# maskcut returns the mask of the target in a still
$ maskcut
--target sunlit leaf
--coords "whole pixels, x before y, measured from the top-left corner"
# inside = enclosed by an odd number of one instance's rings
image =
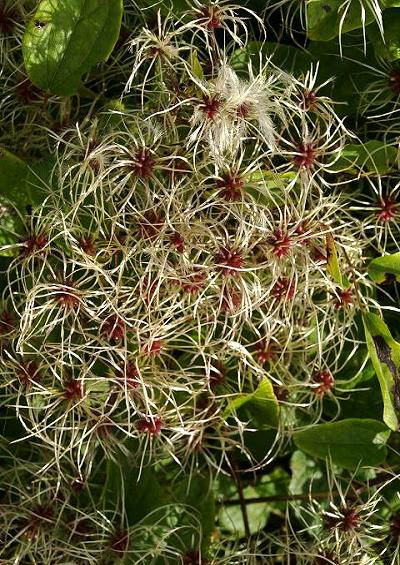
[[[228,405],[225,410],[223,416],[225,419],[230,415],[236,412],[240,418],[243,413],[245,419],[249,419],[251,424],[260,429],[266,426],[277,427],[279,420],[279,405],[274,393],[271,382],[267,378],[263,378],[255,391],[247,394],[239,394],[229,401]]]
[[[356,469],[359,465],[370,466],[381,464],[386,459],[386,447],[381,440],[382,436],[379,436],[380,440],[376,441],[377,435],[388,430],[385,424],[376,420],[368,419],[351,419],[315,425],[309,428],[294,433],[293,439],[296,446],[312,456],[323,459],[330,458],[332,462],[346,469]]]
[[[365,313],[363,318],[364,322],[366,340],[369,353],[380,384],[384,406],[383,419],[389,428],[395,431],[399,428],[400,402],[400,344],[394,340],[386,324],[378,315],[371,313]]]
[[[31,80],[35,85],[56,95],[72,95],[79,89],[81,76],[92,68],[95,64],[108,58],[119,36],[122,14],[122,0],[42,0],[26,29],[23,40],[23,51],[25,66]]]
[[[376,258],[371,261],[368,266],[368,274],[373,281],[379,284],[393,280],[400,281],[400,252],[397,253]]]

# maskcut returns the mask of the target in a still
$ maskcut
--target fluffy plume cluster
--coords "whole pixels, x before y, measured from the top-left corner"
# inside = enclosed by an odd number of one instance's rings
[[[136,38],[132,45],[144,59],[146,83],[142,82],[143,110],[130,112],[123,96],[120,110],[102,114],[97,120],[55,133],[56,158],[50,192],[40,210],[32,213],[11,271],[8,310],[3,314],[11,318],[4,360],[7,396],[17,398],[17,412],[28,434],[39,438],[52,450],[57,461],[68,455],[82,468],[91,464],[97,445],[111,453],[128,437],[137,439],[143,462],[156,453],[167,453],[183,465],[203,457],[218,468],[231,445],[243,446],[242,433],[253,426],[230,413],[230,400],[240,393],[252,393],[267,374],[286,413],[293,406],[314,407],[335,385],[335,375],[345,362],[340,355],[352,340],[351,321],[366,300],[367,284],[362,273],[362,251],[356,237],[357,225],[350,224],[338,176],[340,151],[350,135],[328,99],[320,99],[309,90],[310,74],[299,81],[275,68],[269,60],[261,61],[257,73],[251,67],[239,77],[229,60],[211,62],[210,71],[203,70],[193,46],[181,40],[173,50],[155,50],[158,39],[149,43],[149,32],[144,29],[142,43]],[[181,51],[190,54],[188,61],[180,58],[182,87],[176,91],[170,66]],[[332,273],[332,256],[338,260],[345,283],[341,285]],[[133,73],[128,82],[131,91],[137,75]],[[160,92],[150,88],[156,82]]]

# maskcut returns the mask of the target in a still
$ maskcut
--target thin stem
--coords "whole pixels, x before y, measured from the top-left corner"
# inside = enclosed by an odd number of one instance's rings
[[[339,493],[336,491],[327,491],[325,492],[320,492],[304,494],[284,495],[276,495],[268,496],[243,499],[237,499],[225,500],[218,503],[221,505],[226,506],[241,505],[243,501],[245,504],[265,503],[274,502],[287,502],[299,500],[322,499],[338,495]]]
[[[247,509],[246,505],[250,499],[246,500],[244,496],[242,483],[237,471],[238,471],[235,457],[233,453],[229,453],[228,456],[230,467],[231,474],[236,484],[238,492],[239,498],[235,503],[240,505],[244,526],[245,533],[247,538],[251,538]]]

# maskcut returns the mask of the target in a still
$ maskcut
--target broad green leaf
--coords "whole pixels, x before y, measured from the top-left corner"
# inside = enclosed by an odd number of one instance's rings
[[[357,0],[349,2],[345,0],[310,0],[307,4],[307,34],[310,39],[315,40],[328,41],[336,37],[340,34],[360,28],[374,21],[377,16],[370,7],[370,3],[366,0]],[[365,11],[365,16],[363,16],[363,8]]]
[[[383,419],[387,426],[392,430],[397,431],[399,427],[400,401],[400,376],[399,372],[400,364],[400,344],[394,340],[386,324],[378,315],[371,313],[366,313],[363,318],[364,324],[367,347],[380,384],[384,406]]]
[[[338,285],[342,287],[343,285],[343,280],[339,265],[338,256],[334,238],[331,233],[327,233],[326,236],[327,263],[327,272]]]
[[[202,552],[206,551],[211,541],[211,536],[215,526],[215,513],[216,515],[214,493],[209,476],[199,475],[194,475],[189,478],[186,478],[177,485],[173,487],[172,491],[176,497],[178,503],[189,506],[194,510],[190,512],[198,519],[201,526],[201,542]],[[186,549],[191,549],[190,545],[193,545],[193,531],[187,531],[188,540],[184,540],[185,532],[181,532],[181,540],[186,545]],[[183,516],[180,525],[184,522]]]
[[[139,469],[131,464],[127,458],[119,457],[119,464],[111,460],[107,462],[107,476],[106,483],[104,487],[104,497],[111,509],[122,497],[124,505],[127,521],[130,527],[148,515],[154,510],[161,507],[166,501],[166,494],[159,482],[153,469],[149,467],[143,469],[139,480]],[[156,520],[157,516],[152,516]]]
[[[308,457],[302,450],[295,450],[292,454],[290,461],[291,477],[289,488],[289,492],[292,494],[300,494],[304,492],[304,485],[308,491],[310,482],[312,480],[315,490],[315,481],[322,478],[323,474],[319,468],[317,463],[314,458]]]
[[[315,57],[306,51],[293,46],[281,43],[254,41],[249,41],[245,48],[237,49],[234,53],[230,62],[233,68],[237,72],[247,72],[248,64],[254,61],[256,66],[258,63],[260,51],[264,56],[269,57],[276,66],[285,70],[292,72],[296,75],[306,72],[310,69],[311,63],[316,61]]]
[[[400,9],[391,9],[385,11],[383,16],[384,38],[384,42],[383,40],[378,25],[374,23],[367,28],[368,35],[373,45],[377,55],[390,61],[394,61],[400,59],[400,35],[399,31],[400,27]]]
[[[243,492],[245,499],[287,494],[287,485],[289,478],[288,473],[280,467],[276,467],[272,472],[263,476],[255,486],[246,486]],[[258,533],[268,522],[272,511],[278,509],[283,512],[287,504],[282,502],[270,503],[258,503],[246,503],[250,532],[254,534]],[[245,535],[245,531],[241,509],[239,504],[231,505],[222,506],[218,518],[219,526],[233,538],[242,537]],[[225,485],[219,490],[225,500],[238,500],[238,494],[236,485],[231,480],[231,484]],[[223,482],[227,482],[226,478]]]
[[[272,385],[268,378],[264,377],[254,392],[246,394],[239,394],[230,400],[224,412],[223,417],[225,419],[234,412],[237,412],[240,416],[243,412],[245,418],[250,420],[251,424],[260,429],[266,427],[277,427],[279,420],[279,405],[274,393]]]
[[[347,116],[358,112],[362,100],[364,103],[365,92],[370,86],[370,74],[365,71],[365,65],[375,66],[376,60],[372,46],[367,42],[365,54],[360,49],[360,39],[359,34],[347,34],[331,41],[311,41],[307,48],[308,52],[319,62],[318,75],[318,84],[322,85],[325,81],[330,81],[317,91],[320,96],[327,96],[335,101],[335,111],[342,116]],[[375,90],[372,95],[376,96]]]
[[[270,429],[265,429],[253,431],[245,431],[241,437],[238,437],[238,442],[243,441],[247,453],[238,452],[238,460],[242,460],[245,465],[248,465],[248,456],[250,455],[256,463],[260,463],[267,455],[273,447],[277,440],[277,434],[279,433],[277,429],[269,428]]]
[[[0,194],[22,211],[27,204],[32,202],[33,194],[27,182],[30,173],[28,165],[22,160],[5,149],[0,147]]]
[[[233,539],[243,538],[246,534],[245,529],[242,512],[239,504],[235,505],[226,505],[221,508],[218,517],[218,522],[219,526],[224,532],[224,537],[229,537]],[[270,505],[263,503],[254,503],[252,504],[246,504],[250,533],[255,534],[264,528],[268,521],[271,511]],[[253,486],[248,486],[243,489],[243,494],[245,498],[258,498],[259,494]],[[232,499],[238,499],[237,491],[235,487],[230,497]]]
[[[370,418],[378,420],[382,420],[383,407],[383,402],[379,383],[375,376],[376,372],[370,362],[373,374],[371,379],[365,382],[357,383],[352,387],[357,387],[357,391],[349,394],[345,394],[342,398],[338,399],[324,398],[324,411],[327,416],[335,418],[338,412],[338,400],[340,404],[340,414],[343,419],[350,418]]]
[[[352,170],[356,173],[358,170],[367,171],[384,174],[392,171],[396,164],[397,156],[397,150],[394,146],[385,144],[377,140],[371,140],[364,144],[349,144],[345,146],[340,158],[335,164],[335,170]]]
[[[397,253],[376,258],[371,261],[368,266],[368,273],[371,279],[375,282],[379,284],[384,282],[389,281],[393,278],[400,282],[400,252]]]
[[[23,39],[23,54],[26,69],[31,80],[35,85],[54,94],[68,96],[73,94],[79,89],[81,76],[97,63],[108,58],[119,36],[122,14],[122,0],[42,0],[33,17],[28,24]]]
[[[381,442],[382,432],[388,431],[386,425],[376,420],[368,419],[348,419],[335,422],[316,425],[304,430],[295,432],[293,436],[294,443],[298,448],[315,457],[323,459],[330,457],[333,463],[350,470],[357,468],[359,464],[366,466],[380,465],[386,459],[386,446]]]

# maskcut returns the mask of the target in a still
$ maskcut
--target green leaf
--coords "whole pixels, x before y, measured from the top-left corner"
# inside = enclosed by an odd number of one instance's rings
[[[192,50],[190,53],[188,61],[192,71],[196,77],[203,81],[204,78],[204,74],[203,69],[199,61],[198,56],[197,50]]]
[[[5,149],[0,147],[0,194],[21,210],[29,203],[32,203],[32,192],[27,183],[29,172],[29,168],[26,163]]]
[[[268,378],[264,377],[254,392],[246,394],[237,394],[228,404],[224,412],[223,417],[225,419],[234,412],[238,412],[239,417],[242,413],[244,418],[251,421],[249,422],[259,429],[267,427],[277,427],[279,420],[279,405],[274,393],[272,385]]]
[[[121,497],[124,497],[124,504],[127,521],[130,527],[148,515],[154,510],[161,507],[166,501],[165,491],[161,486],[153,469],[149,467],[143,469],[139,480],[139,469],[130,464],[129,459],[120,457],[120,462],[107,461],[107,478],[104,490],[104,496],[108,507],[112,508],[119,501]],[[157,516],[152,516],[156,520]]]
[[[234,70],[238,72],[245,72],[247,75],[248,63],[254,61],[256,65],[261,51],[265,57],[271,57],[274,64],[278,67],[296,74],[300,74],[308,71],[312,62],[315,62],[315,57],[306,51],[293,46],[281,43],[254,41],[249,41],[244,48],[238,49],[234,52],[230,62]]]
[[[375,23],[368,27],[368,36],[374,47],[376,55],[385,58],[390,61],[394,61],[400,59],[400,35],[399,31],[400,27],[400,10],[396,9],[389,9],[384,12],[383,17],[384,37],[384,41],[383,41],[379,27]]]
[[[376,60],[372,46],[367,42],[365,55],[360,49],[359,44],[360,38],[358,34],[346,34],[340,38],[328,42],[320,41],[311,41],[307,48],[308,52],[320,63],[318,73],[318,84],[328,81],[318,92],[320,96],[327,96],[336,102],[335,110],[339,115],[344,116],[358,112],[361,102],[365,104],[364,99],[370,88],[370,74],[365,71],[365,65],[375,66]],[[375,90],[372,96],[376,96]]]
[[[367,2],[353,1],[349,3],[344,0],[310,0],[307,4],[307,34],[309,38],[315,40],[328,41],[336,37],[340,34],[359,28],[364,27],[362,5],[365,10],[365,25],[367,25],[376,19],[374,13],[369,7]]]
[[[295,450],[292,454],[290,461],[291,477],[289,488],[290,494],[300,494],[304,492],[305,485],[309,489],[310,482],[312,481],[315,489],[315,481],[321,479],[323,475],[315,459],[308,457],[303,451]]]
[[[224,535],[233,539],[243,538],[246,534],[242,512],[239,504],[230,506],[223,506],[220,511],[218,517],[219,526],[224,530]],[[252,504],[246,504],[250,533],[255,534],[264,528],[268,521],[271,511],[270,506],[264,503],[254,503]],[[258,498],[260,495],[254,487],[248,486],[243,489],[243,494],[245,498]],[[237,492],[233,492],[231,498],[237,499]]]
[[[173,490],[178,503],[190,506],[195,512],[196,517],[199,521],[201,526],[201,543],[202,551],[205,553],[211,542],[211,536],[214,530],[215,524],[215,515],[216,515],[214,494],[209,476],[203,476],[198,474],[187,478],[180,482]],[[187,531],[188,540],[184,540],[185,532],[181,533],[181,539],[189,550],[193,548],[193,531]],[[182,525],[184,518],[182,518],[180,525]]]
[[[287,472],[280,467],[275,466],[271,473],[264,475],[258,479],[254,486],[245,486],[243,492],[245,499],[279,495],[287,495],[287,485],[289,481],[289,476]],[[273,511],[277,509],[281,512],[285,511],[286,502],[263,503],[257,502],[255,503],[247,503],[246,506],[249,522],[249,526],[251,534],[256,534],[266,525]],[[218,518],[219,524],[232,538],[245,537],[245,531],[242,513],[239,504],[231,505],[222,506]],[[225,477],[221,477],[217,483],[220,487],[218,495],[225,500],[238,500],[238,494],[236,485]]]
[[[81,76],[97,63],[108,58],[118,38],[122,16],[122,0],[42,0],[33,17],[28,24],[24,35],[22,48],[26,70],[32,82],[43,90],[48,90],[54,94],[68,96],[73,94],[79,89]]]
[[[376,258],[371,261],[368,266],[368,273],[371,279],[375,282],[379,284],[383,283],[390,280],[395,277],[396,281],[400,281],[400,252],[397,253]]]
[[[397,150],[394,146],[386,144],[377,140],[371,140],[364,144],[349,144],[345,146],[340,158],[335,164],[335,170],[346,170],[353,169],[355,173],[359,170],[371,171],[369,172],[384,174],[392,171],[396,164],[397,156]]]
[[[294,433],[293,439],[296,446],[312,456],[323,459],[330,457],[333,463],[350,470],[357,468],[359,464],[370,466],[381,464],[386,459],[386,446],[380,442],[376,442],[377,435],[388,430],[382,422],[370,419],[348,419],[341,421],[316,425],[307,429]]]
[[[400,344],[394,340],[386,324],[378,315],[371,313],[366,313],[363,318],[364,324],[367,347],[376,373],[380,384],[384,406],[383,415],[383,419],[387,426],[394,431],[398,430],[399,425],[400,391],[399,373],[400,363]]]

